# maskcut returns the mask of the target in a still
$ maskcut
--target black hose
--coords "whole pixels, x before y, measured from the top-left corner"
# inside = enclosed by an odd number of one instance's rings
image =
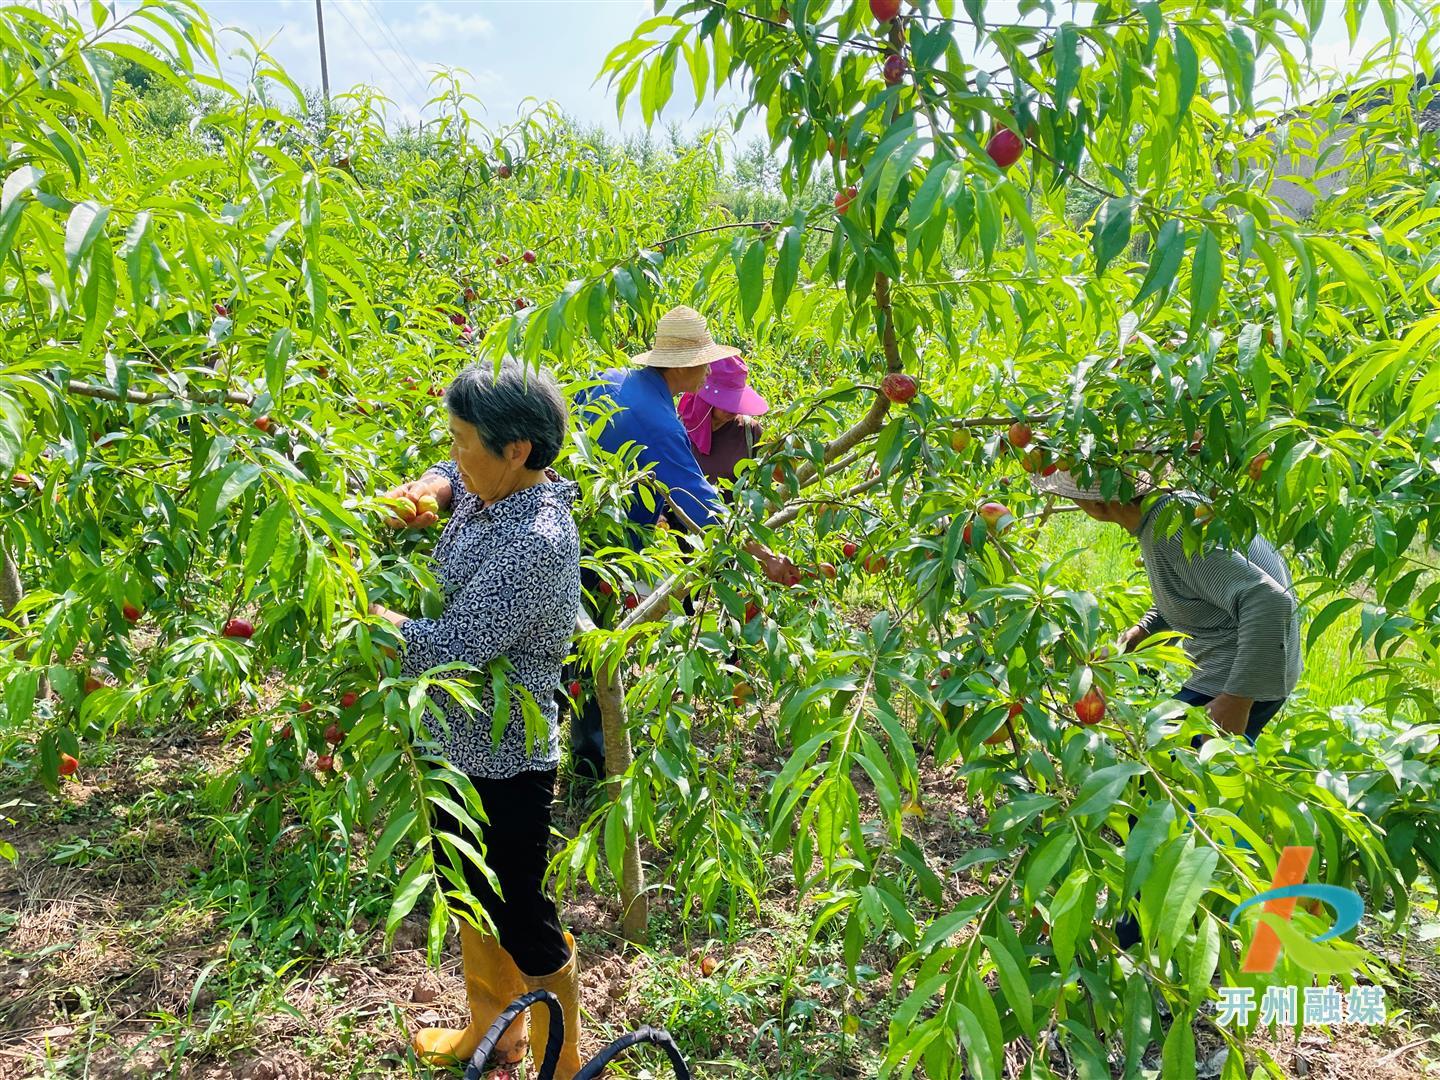
[[[549,991],[541,989],[529,992],[517,999],[501,1012],[482,1039],[464,1074],[464,1080],[480,1080],[496,1044],[515,1021],[537,1002],[543,1002],[549,1010],[550,1022],[544,1056],[536,1080],[551,1080],[557,1067],[564,1039],[565,1023],[562,1007],[557,997]],[[688,1080],[688,1074],[681,1080]]]
[[[692,1080],[690,1071],[671,1035],[664,1030],[647,1025],[614,1040],[581,1068],[575,1075],[574,1080],[594,1080],[613,1059],[631,1046],[641,1043],[652,1043],[660,1046],[670,1059],[677,1080]],[[541,1080],[545,1080],[546,1074],[542,1074]]]

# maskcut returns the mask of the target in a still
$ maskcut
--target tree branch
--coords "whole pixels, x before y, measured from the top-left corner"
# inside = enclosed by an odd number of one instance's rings
[[[254,396],[232,391],[205,396],[188,396],[170,392],[147,392],[129,389],[124,396],[107,387],[102,387],[71,380],[63,388],[66,393],[82,397],[134,404],[152,404],[160,402],[175,401],[196,404],[216,404],[220,402],[249,406],[254,404]]]
[[[776,220],[758,220],[760,221],[733,222],[696,229],[664,238],[646,246],[648,248],[658,249],[682,239],[725,230],[743,228],[757,228],[765,226],[775,227],[783,223]],[[807,223],[806,228],[826,233],[833,233],[833,229],[823,226]]]
[[[895,373],[903,371],[903,363],[898,350],[898,343],[895,332],[893,314],[891,303],[889,278],[883,273],[877,272],[875,277],[874,294],[877,307],[881,313],[882,321],[882,346],[886,361],[886,373]]]
[[[719,7],[728,14],[770,26],[780,30],[800,36],[793,26],[782,22],[731,7],[722,0],[705,0],[713,7]],[[857,39],[842,41],[836,36],[817,33],[809,35],[816,40],[829,42],[837,45],[880,52],[886,51],[884,46],[873,44]]]

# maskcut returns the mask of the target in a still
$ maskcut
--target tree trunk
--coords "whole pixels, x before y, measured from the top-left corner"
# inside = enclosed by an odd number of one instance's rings
[[[24,595],[19,576],[18,569],[8,547],[0,544],[0,562],[3,562],[3,569],[0,569],[0,614],[8,617],[11,611],[17,606]],[[22,615],[17,618],[23,624],[26,618]]]
[[[12,618],[11,613],[24,597],[24,592],[17,565],[8,547],[0,542],[0,616]],[[49,693],[48,679],[42,674],[36,693],[37,700],[47,697]],[[28,625],[28,618],[23,612],[13,616],[13,620],[22,627]],[[17,650],[17,657],[22,658],[27,654],[22,648]]]
[[[628,731],[622,658],[611,664],[601,662],[594,671],[595,691],[601,712],[607,782],[611,786],[612,798],[618,797],[619,780],[629,769],[633,761],[633,752]],[[639,943],[644,938],[648,923],[648,903],[637,835],[627,830],[621,875],[622,931],[627,940]],[[578,629],[582,633],[597,629],[587,616],[581,613]]]

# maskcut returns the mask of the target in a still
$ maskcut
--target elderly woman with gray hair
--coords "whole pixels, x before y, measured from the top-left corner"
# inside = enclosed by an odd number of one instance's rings
[[[436,619],[410,618],[374,604],[370,610],[394,623],[404,641],[403,672],[412,676],[456,661],[483,670],[498,658],[509,660],[511,685],[525,688],[548,725],[544,738],[528,744],[518,687],[498,741],[491,738],[494,701],[488,680],[478,680],[479,712],[471,712],[438,688],[430,696],[444,712],[448,729],[426,719],[447,760],[470,777],[489,819],[472,838],[500,885],[499,894],[472,860],[435,849],[436,859],[453,860],[495,926],[495,935],[461,920],[462,965],[471,1018],[465,1029],[425,1029],[412,1039],[416,1052],[430,1064],[460,1064],[472,1057],[489,1026],[510,1001],[529,990],[548,989],[560,999],[565,1015],[565,1041],[557,1077],[567,1080],[578,1070],[579,990],[576,949],[543,885],[559,751],[557,694],[580,603],[579,541],[572,511],[579,489],[550,470],[566,438],[567,406],[551,375],[507,360],[500,368],[473,366],[460,373],[444,394],[452,437],[451,459],[386,495],[416,502],[429,495],[450,515],[434,549],[438,578],[444,589],[444,612]],[[517,1020],[494,1050],[495,1064],[516,1065],[526,1056],[525,1023]],[[549,1013],[542,1009],[529,1020],[537,1069],[547,1041]],[[427,806],[437,830],[465,836],[459,821],[432,803]],[[432,525],[439,517],[433,512],[413,516],[410,527]]]

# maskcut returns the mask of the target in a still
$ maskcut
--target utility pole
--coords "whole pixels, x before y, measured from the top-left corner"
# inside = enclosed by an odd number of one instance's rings
[[[327,66],[323,17],[322,0],[315,0],[319,45],[320,62],[322,81],[322,88],[324,99],[328,109],[329,93],[328,70]]]

